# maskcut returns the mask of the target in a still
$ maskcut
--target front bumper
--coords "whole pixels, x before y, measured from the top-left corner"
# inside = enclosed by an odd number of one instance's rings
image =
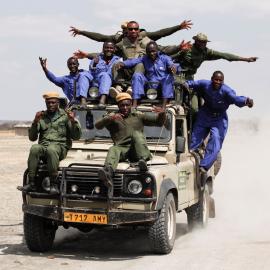
[[[64,212],[74,212],[84,214],[88,214],[107,215],[107,225],[111,226],[112,225],[139,224],[146,223],[150,223],[154,221],[158,218],[158,211],[153,211],[119,210],[96,210],[67,208],[52,206],[31,205],[23,204],[22,208],[25,214],[26,213],[39,216],[57,221],[61,223],[65,223],[64,218]],[[92,225],[100,225],[94,223]]]

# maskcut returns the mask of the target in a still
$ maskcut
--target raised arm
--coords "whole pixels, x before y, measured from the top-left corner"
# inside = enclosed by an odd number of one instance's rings
[[[159,49],[161,52],[171,56],[173,58],[183,52],[185,52],[191,48],[192,47],[192,43],[191,45],[190,41],[186,42],[183,40],[179,45],[175,45],[163,46],[159,45]]]
[[[180,30],[185,30],[183,29],[189,30],[193,24],[191,21],[192,20],[184,20],[184,21],[180,23],[181,24],[175,26],[162,29],[152,32],[147,32],[146,30],[145,34],[146,36],[155,41],[163,37],[169,36],[170,35]]]
[[[79,59],[85,59],[83,58],[93,59],[99,55],[99,53],[90,53],[79,50],[78,50],[74,52],[73,55],[75,57]]]
[[[77,35],[81,35],[93,40],[100,42],[109,42],[107,41],[116,42],[114,43],[121,41],[122,37],[122,33],[117,33],[114,35],[106,35],[94,32],[84,31],[85,30],[80,30],[72,26],[71,26],[69,31],[73,37],[76,37]]]
[[[228,86],[224,86],[226,87],[226,92],[225,90],[227,100],[228,100],[230,104],[233,104],[239,107],[241,107],[248,106],[249,108],[253,107],[253,100],[250,98],[243,96],[237,96],[235,91],[229,87]]]
[[[47,69],[47,58],[43,59],[42,57],[39,57],[40,64],[46,76],[49,80],[55,84],[60,87],[62,87],[64,83],[64,78],[65,78],[64,76],[56,77],[52,72]]]
[[[250,62],[254,62],[259,58],[257,57],[243,57],[228,53],[216,51],[209,49],[207,49],[207,56],[206,60],[213,60],[224,59],[228,61],[239,61]]]

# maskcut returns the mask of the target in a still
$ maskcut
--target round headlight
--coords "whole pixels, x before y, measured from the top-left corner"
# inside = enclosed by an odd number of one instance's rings
[[[142,190],[143,186],[142,188],[142,183],[140,181],[136,180],[131,180],[133,181],[130,181],[128,185],[128,189],[129,193],[135,194],[139,194]]]
[[[99,186],[95,186],[94,188],[94,192],[97,194],[99,194],[101,190]]]
[[[76,193],[78,190],[78,186],[76,185],[72,185],[71,187],[71,191],[74,193]]]
[[[97,98],[99,93],[99,89],[96,87],[91,87],[89,90],[89,96],[92,98]]]
[[[157,90],[155,89],[148,89],[146,93],[148,99],[153,100],[157,98]]]

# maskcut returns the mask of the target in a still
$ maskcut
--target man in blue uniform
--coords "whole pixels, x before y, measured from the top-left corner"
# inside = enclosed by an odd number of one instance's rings
[[[236,95],[235,91],[228,86],[224,84],[224,74],[220,71],[215,71],[212,76],[211,81],[207,80],[187,81],[188,86],[204,98],[204,105],[199,110],[196,122],[195,122],[190,145],[191,150],[197,150],[210,132],[210,137],[206,147],[204,158],[200,161],[200,169],[203,174],[213,165],[222,146],[228,127],[228,117],[226,111],[231,104],[234,104],[239,107],[248,106],[249,108],[253,107],[253,100],[247,97]]]
[[[50,71],[47,68],[47,58],[43,59],[39,56],[40,63],[43,70],[47,78],[56,85],[62,88],[64,93],[70,102],[80,102],[85,105],[90,84],[93,78],[89,71],[79,70],[79,64],[78,59],[74,57],[70,57],[67,61],[67,66],[71,73],[68,75],[57,77]]]
[[[170,57],[164,54],[159,53],[158,49],[158,45],[153,40],[147,44],[146,49],[146,55],[141,57],[127,60],[123,62],[118,62],[118,68],[131,68],[140,63],[142,63],[144,67],[145,71],[145,75],[140,72],[135,72],[132,78],[133,100],[133,106],[136,107],[139,99],[146,94],[144,90],[146,83],[151,82],[151,88],[157,88],[161,89],[162,93],[163,103],[163,108],[165,108],[167,101],[174,97],[173,84],[174,80],[173,75],[180,67],[175,65]]]
[[[92,86],[97,87],[98,86],[100,99],[99,104],[100,107],[105,107],[106,98],[109,94],[109,90],[112,84],[112,67],[115,63],[119,61],[120,57],[114,55],[115,50],[115,46],[113,42],[105,42],[103,46],[103,53],[102,53],[97,56],[90,62],[89,69],[94,79],[93,78]]]

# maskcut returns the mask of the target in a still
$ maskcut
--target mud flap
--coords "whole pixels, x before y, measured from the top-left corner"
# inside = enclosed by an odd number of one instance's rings
[[[213,198],[211,197],[209,197],[209,218],[215,218],[215,202]]]

